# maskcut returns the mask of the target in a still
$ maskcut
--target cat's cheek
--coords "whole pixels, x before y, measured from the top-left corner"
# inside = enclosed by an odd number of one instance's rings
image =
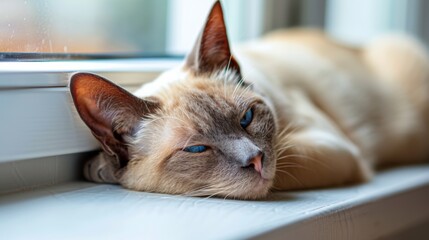
[[[247,129],[247,133],[253,138],[258,140],[264,142],[264,144],[267,144],[271,142],[273,138],[275,133],[274,128],[272,125],[268,124],[259,124],[257,125],[251,126]]]
[[[271,164],[265,169],[265,173],[264,173],[263,177],[268,180],[272,182],[271,183],[272,185],[275,177],[276,171],[276,164],[275,162],[271,162],[273,163]]]
[[[276,166],[276,159],[274,153],[273,155],[272,147],[270,146],[266,146],[268,147],[264,148],[265,154],[265,158],[263,164],[263,168],[262,177],[265,179],[269,180],[273,180],[275,176]]]
[[[249,126],[246,130],[250,135],[263,141],[270,142],[273,137],[276,129],[274,117],[270,110],[269,110],[267,106],[260,104],[258,104],[254,109],[254,118]]]
[[[165,175],[168,177],[172,177],[186,181],[195,181],[200,182],[203,180],[207,179],[208,175],[215,171],[216,167],[215,161],[211,160],[211,157],[207,154],[194,154],[191,153],[187,154],[178,154],[167,161],[164,168]]]

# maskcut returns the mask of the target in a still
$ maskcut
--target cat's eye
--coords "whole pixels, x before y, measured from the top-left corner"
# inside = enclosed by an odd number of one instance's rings
[[[207,147],[203,145],[197,145],[193,146],[189,146],[184,148],[183,151],[193,153],[199,153],[203,152],[207,150]]]
[[[253,118],[253,111],[251,107],[250,109],[248,109],[240,121],[240,126],[241,124],[242,128],[246,128],[251,122]]]

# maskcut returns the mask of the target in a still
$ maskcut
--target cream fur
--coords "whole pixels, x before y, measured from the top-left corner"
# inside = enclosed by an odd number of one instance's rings
[[[264,38],[233,49],[246,82],[253,84],[255,89],[267,98],[275,113],[279,131],[277,138],[277,171],[274,188],[282,190],[299,188],[322,187],[352,182],[369,180],[373,174],[374,168],[380,164],[418,162],[426,160],[429,154],[428,129],[429,60],[425,49],[417,42],[409,38],[401,36],[386,36],[360,48],[354,48],[342,45],[330,39],[320,31],[299,29],[272,33]],[[135,93],[138,97],[152,96],[162,92],[165,87],[176,81],[193,77],[185,66],[166,72],[153,82],[145,85]]]
[[[76,73],[71,78],[70,89],[76,107],[81,117],[102,145],[106,154],[90,160],[85,166],[85,176],[91,181],[118,183],[129,189],[195,196],[215,196],[245,199],[263,198],[272,190],[284,190],[333,186],[370,180],[378,166],[393,163],[413,163],[425,161],[429,156],[429,58],[425,48],[407,36],[383,36],[367,46],[357,47],[347,46],[333,40],[318,30],[300,29],[274,32],[261,39],[230,49],[221,4],[216,1],[195,45],[182,66],[164,73],[157,79],[138,90],[134,96],[100,76],[88,73]],[[202,151],[189,151],[192,146],[204,147]],[[249,112],[251,120],[241,124]]]

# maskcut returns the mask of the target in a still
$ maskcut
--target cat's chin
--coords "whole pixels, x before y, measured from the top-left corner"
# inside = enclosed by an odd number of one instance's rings
[[[267,196],[272,185],[272,181],[270,180],[265,179],[261,178],[257,183],[253,183],[251,188],[249,189],[244,190],[241,194],[237,194],[237,196],[236,196],[231,197],[237,199],[250,200],[257,200],[265,198]]]
[[[206,192],[199,194],[188,194],[184,193],[183,196],[206,197],[210,197],[227,199],[244,200],[259,200],[265,198],[268,194],[273,184],[273,180],[263,178],[259,176],[257,177],[253,177],[245,182],[243,179],[239,180],[240,183],[230,184],[230,187],[220,192]]]
[[[226,197],[228,198],[248,200],[256,200],[265,198],[268,194],[273,184],[273,180],[274,178],[273,174],[269,174],[271,172],[266,170],[261,172],[261,174],[255,174],[248,179],[244,187],[238,188]]]
[[[235,191],[230,191],[232,192],[225,196],[220,196],[222,197],[234,199],[251,200],[256,200],[265,198],[268,194],[273,184],[273,180],[268,179],[258,176],[257,178],[253,179],[243,187],[235,189]]]

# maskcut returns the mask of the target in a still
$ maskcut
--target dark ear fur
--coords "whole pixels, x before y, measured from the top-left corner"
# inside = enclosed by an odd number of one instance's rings
[[[198,74],[212,73],[214,71],[221,70],[226,68],[234,70],[240,75],[240,69],[239,65],[231,54],[231,53],[228,41],[227,33],[223,15],[222,7],[219,1],[216,1],[210,12],[206,23],[193,49],[187,58],[186,62],[187,66],[193,70]]]
[[[99,140],[103,148],[107,154],[116,156],[119,161],[119,167],[123,167],[127,164],[129,160],[127,144],[125,141],[125,136],[130,136],[134,134],[139,121],[147,114],[152,112],[158,107],[158,103],[154,101],[144,100],[137,98],[124,89],[101,77],[90,73],[77,73],[72,76],[70,82],[70,89],[74,104],[81,118],[92,131],[93,135]]]

